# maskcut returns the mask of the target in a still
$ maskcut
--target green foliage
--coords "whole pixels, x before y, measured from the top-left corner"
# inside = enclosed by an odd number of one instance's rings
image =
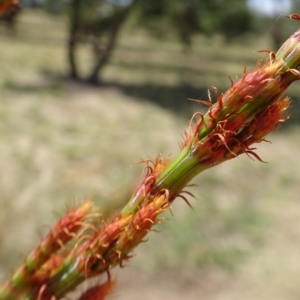
[[[160,37],[170,33],[177,34],[181,41],[190,45],[192,36],[198,32],[208,35],[215,33],[219,33],[225,36],[228,40],[249,31],[253,30],[252,26],[253,18],[246,4],[246,1],[207,1],[209,0],[201,1],[194,0],[186,1],[173,0],[155,1],[140,0],[136,9],[136,21],[135,25],[142,26],[156,36]]]
[[[236,1],[223,1],[223,7],[217,11],[219,21],[217,25],[218,31],[224,35],[228,39],[230,39],[243,34],[244,33],[253,30],[253,17],[249,11],[246,5],[245,1]]]

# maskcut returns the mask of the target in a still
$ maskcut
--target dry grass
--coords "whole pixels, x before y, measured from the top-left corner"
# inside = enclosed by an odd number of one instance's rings
[[[62,214],[66,206],[90,196],[102,206],[112,208],[127,200],[134,184],[139,181],[142,168],[136,164],[140,158],[154,157],[160,152],[176,155],[181,134],[187,123],[187,117],[173,113],[182,110],[190,111],[200,108],[195,103],[187,102],[186,98],[206,98],[206,89],[213,84],[223,89],[228,85],[227,74],[240,75],[245,61],[253,68],[258,55],[253,54],[254,49],[267,47],[264,40],[223,46],[220,42],[199,37],[190,53],[184,53],[175,41],[157,42],[141,35],[123,37],[112,61],[103,74],[104,87],[100,88],[71,83],[52,75],[63,74],[66,68],[63,38],[65,34],[62,20],[27,11],[23,16],[19,36],[15,38],[1,36],[0,47],[0,202],[0,278],[4,279],[39,239],[36,229],[42,232],[48,231],[46,225],[54,223],[53,210]],[[300,192],[299,127],[295,126],[270,136],[271,144],[266,143],[259,145],[258,152],[267,164],[252,161],[245,156],[205,172],[196,180],[198,187],[192,189],[198,201],[191,200],[195,210],[191,210],[180,201],[174,204],[173,215],[167,214],[169,220],[160,225],[161,234],[151,233],[149,242],[141,245],[131,263],[134,267],[120,274],[120,286],[127,292],[118,291],[119,299],[140,299],[142,293],[144,299],[184,298],[227,299],[299,299],[298,279],[300,274],[300,204],[298,200]],[[85,65],[89,63],[86,49],[82,50],[82,60]],[[140,275],[141,270],[154,270],[152,275]],[[36,28],[41,26],[46,29],[42,35]],[[299,89],[293,87],[292,91],[295,96]]]

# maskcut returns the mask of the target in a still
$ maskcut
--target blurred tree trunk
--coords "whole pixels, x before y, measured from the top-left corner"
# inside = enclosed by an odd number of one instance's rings
[[[116,45],[117,38],[121,28],[130,12],[132,8],[133,4],[118,11],[112,18],[110,22],[110,27],[108,32],[106,44],[100,43],[95,39],[93,47],[95,58],[95,64],[91,71],[90,75],[88,77],[88,82],[92,84],[97,84],[99,81],[99,74],[103,68],[107,63]]]
[[[86,43],[92,46],[92,55],[94,59],[94,63],[86,79],[88,83],[96,84],[99,82],[100,74],[103,68],[108,62],[113,50],[114,50],[119,33],[133,6],[136,0],[132,0],[131,4],[124,7],[111,4],[103,0],[71,0],[69,7],[70,28],[69,32],[68,49],[69,77],[76,80],[80,79],[79,62],[77,55],[79,43]]]
[[[70,78],[75,79],[79,79],[78,68],[77,66],[76,53],[78,42],[78,35],[80,27],[80,10],[82,2],[82,0],[72,0],[70,4],[70,28],[68,44],[68,58],[70,70],[69,69],[69,74]]]

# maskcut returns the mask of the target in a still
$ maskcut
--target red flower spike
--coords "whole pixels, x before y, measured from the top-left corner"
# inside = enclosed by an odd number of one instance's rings
[[[8,13],[12,11],[14,11],[19,9],[19,1],[17,0],[0,0],[0,14],[3,14]]]

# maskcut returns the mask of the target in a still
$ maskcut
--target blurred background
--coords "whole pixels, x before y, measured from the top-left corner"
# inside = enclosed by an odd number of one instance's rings
[[[4,281],[60,216],[87,197],[93,199],[106,214],[112,214],[125,203],[140,180],[143,166],[137,164],[142,158],[154,158],[160,153],[174,157],[179,151],[178,144],[193,112],[207,109],[187,98],[207,100],[207,91],[214,85],[222,92],[230,86],[229,75],[235,80],[243,74],[244,65],[250,70],[255,68],[257,61],[267,59],[267,55],[256,51],[263,49],[276,50],[299,27],[299,23],[286,18],[287,13],[300,12],[300,2],[296,0],[151,0],[68,0],[23,0],[20,9],[14,9],[0,16],[0,280]],[[287,92],[293,100],[289,119],[280,130],[268,137],[272,143],[257,144],[257,152],[266,163],[262,163],[243,156],[200,174],[193,182],[198,186],[189,189],[197,198],[190,200],[193,210],[179,199],[173,204],[173,215],[166,213],[164,221],[135,252],[134,258],[128,262],[126,268],[113,274],[120,282],[111,299],[220,299],[299,299],[300,257],[300,165],[299,156],[300,134],[300,85],[296,82]]]

